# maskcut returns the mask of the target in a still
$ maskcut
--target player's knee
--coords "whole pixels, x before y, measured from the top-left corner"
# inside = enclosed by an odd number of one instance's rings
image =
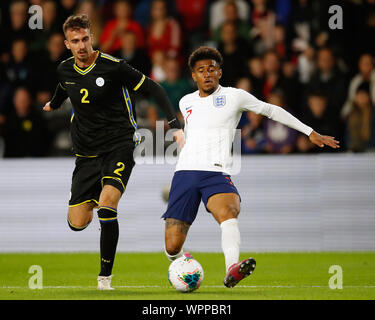
[[[117,206],[122,194],[121,194],[120,190],[111,185],[105,185],[99,199],[99,207],[101,207],[105,206],[113,208],[117,208]],[[110,180],[108,181],[112,181],[114,180]]]
[[[99,206],[100,207],[106,206],[111,207],[112,207],[116,208],[118,203],[117,198],[115,198],[111,195],[109,195],[107,194],[100,199]]]
[[[81,231],[85,229],[90,223],[92,221],[93,215],[93,204],[86,203],[76,207],[70,207],[68,212],[67,219],[68,226],[69,226],[71,230],[76,231]]]
[[[72,222],[68,216],[67,220],[68,226],[69,226],[71,230],[76,231],[81,231],[85,229],[90,224],[91,220],[91,219],[86,220],[80,219],[81,220],[76,220]]]
[[[237,206],[233,205],[225,205],[217,212],[214,215],[215,218],[219,224],[229,219],[236,218],[238,217],[240,210]]]
[[[227,205],[222,208],[221,213],[222,216],[230,218],[236,218],[238,215],[240,211],[238,207],[235,205],[234,205],[230,204],[232,205]]]

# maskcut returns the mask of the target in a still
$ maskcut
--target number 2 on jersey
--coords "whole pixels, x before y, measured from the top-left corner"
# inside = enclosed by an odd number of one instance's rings
[[[122,162],[118,162],[117,165],[119,168],[115,170],[114,169],[114,173],[120,176],[121,176],[123,175],[119,172],[122,172],[125,168],[125,164]]]
[[[81,95],[83,92],[83,96],[81,100],[81,103],[90,103],[90,101],[85,99],[88,97],[88,90],[84,88],[83,87],[80,91]]]

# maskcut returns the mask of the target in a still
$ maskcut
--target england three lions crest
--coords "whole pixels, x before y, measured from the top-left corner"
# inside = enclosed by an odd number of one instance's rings
[[[226,96],[224,95],[217,95],[219,96],[214,96],[213,98],[214,106],[218,108],[224,107],[226,103]]]

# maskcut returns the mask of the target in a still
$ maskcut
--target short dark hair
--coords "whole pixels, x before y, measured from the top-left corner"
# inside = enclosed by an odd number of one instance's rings
[[[206,46],[202,46],[197,49],[193,51],[188,60],[188,64],[191,71],[193,71],[194,67],[197,62],[198,61],[207,59],[211,59],[217,62],[221,68],[223,62],[223,58],[220,52],[216,49],[211,47]]]
[[[91,24],[90,23],[88,16],[85,14],[81,14],[79,15],[72,15],[67,18],[63,25],[63,31],[66,36],[67,29],[82,29],[80,28],[86,29],[90,29]]]
[[[320,89],[317,88],[309,90],[308,95],[310,97],[319,97],[319,98],[327,100],[327,95]]]

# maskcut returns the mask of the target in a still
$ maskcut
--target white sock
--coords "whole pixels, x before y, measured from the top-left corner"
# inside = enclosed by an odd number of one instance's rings
[[[168,260],[172,262],[173,261],[180,257],[182,257],[184,252],[183,253],[183,249],[181,249],[181,251],[175,255],[172,255],[168,254],[168,253],[165,248],[164,246],[165,255],[167,256]]]
[[[226,271],[228,271],[229,267],[235,263],[239,262],[240,244],[240,232],[238,226],[238,222],[237,218],[233,218],[225,221],[220,224],[222,232],[222,238],[221,236],[222,244],[222,248],[224,255],[225,259]]]

